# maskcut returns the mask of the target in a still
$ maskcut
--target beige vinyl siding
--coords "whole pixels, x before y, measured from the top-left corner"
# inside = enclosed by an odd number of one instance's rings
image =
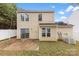
[[[57,41],[57,37],[56,28],[52,27],[48,27],[51,29],[51,37],[42,37],[42,28],[43,28],[45,27],[40,27],[39,30],[39,37],[40,41]]]
[[[43,13],[45,12],[41,13],[37,12],[38,13],[23,13],[28,15],[29,15],[29,21],[21,21],[21,15],[22,13],[17,13],[17,39],[21,39],[21,34],[20,29],[23,28],[29,28],[29,39],[39,39],[41,41],[57,41],[58,40],[58,36],[57,32],[59,31],[63,33],[65,33],[65,32],[69,34],[69,36],[72,36],[73,34],[73,28],[72,27],[70,28],[64,28],[66,27],[62,28],[58,28],[52,25],[44,25],[42,26],[38,24],[43,23],[55,23],[54,20],[54,13],[50,12],[52,13]],[[41,28],[44,27],[50,27],[51,31],[51,37],[42,37],[42,29]],[[42,14],[42,21],[39,21],[38,16],[40,14]]]

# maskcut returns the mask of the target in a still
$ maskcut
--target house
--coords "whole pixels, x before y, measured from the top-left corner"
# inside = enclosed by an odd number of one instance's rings
[[[18,9],[17,12],[17,39],[39,39],[39,41],[56,41],[61,38],[62,38],[62,35],[67,35],[72,37],[73,33],[73,25],[69,24],[66,24],[62,23],[64,24],[59,24],[54,21],[55,19],[54,20],[55,15],[54,17],[55,13],[56,12],[50,11],[38,11],[30,10]]]
[[[76,40],[79,41],[79,10],[77,10],[73,12],[71,16],[67,19],[67,22],[74,25],[73,28],[73,35]]]

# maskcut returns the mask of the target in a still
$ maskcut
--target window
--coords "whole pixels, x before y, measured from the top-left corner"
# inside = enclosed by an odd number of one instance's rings
[[[27,28],[22,28],[21,31],[21,38],[29,38],[29,29]]]
[[[42,37],[50,37],[51,36],[50,29],[51,28],[45,27],[47,28],[42,28]]]
[[[24,17],[21,13],[21,20],[24,21]]]
[[[21,14],[21,20],[24,21],[29,21],[29,15],[25,14]]]
[[[25,16],[25,20],[28,21],[29,21],[29,15],[26,14]]]
[[[42,28],[42,37],[45,37],[46,35],[46,29],[44,28]]]
[[[47,37],[50,37],[50,28],[47,28]]]
[[[38,20],[41,21],[42,21],[42,14],[39,14],[38,16]]]

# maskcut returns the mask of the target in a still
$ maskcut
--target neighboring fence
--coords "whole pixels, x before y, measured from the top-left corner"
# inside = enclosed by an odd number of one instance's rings
[[[69,44],[76,44],[76,41],[73,37],[69,36],[65,36],[67,35],[63,36],[63,41]]]
[[[79,31],[73,31],[73,36],[75,40],[79,41]]]
[[[12,37],[13,37],[17,35],[16,30],[12,30],[8,29],[10,30],[0,30],[0,40],[6,39]]]

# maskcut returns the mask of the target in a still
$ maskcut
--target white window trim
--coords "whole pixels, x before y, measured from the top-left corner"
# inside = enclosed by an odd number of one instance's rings
[[[30,16],[28,14],[22,13],[20,15],[22,15],[24,17],[24,21],[27,21],[26,18]],[[20,19],[21,19],[21,16]],[[28,16],[27,16],[28,15]],[[22,20],[21,20],[22,21]],[[28,21],[29,21],[29,20]]]
[[[50,33],[50,38],[51,36],[51,28],[49,27],[42,27],[45,28],[45,34],[46,36],[44,37],[48,37],[47,34],[48,33]],[[50,28],[50,32],[47,32],[47,29]],[[42,31],[42,33],[43,33],[43,32]],[[43,37],[43,36],[42,35],[42,37]]]

